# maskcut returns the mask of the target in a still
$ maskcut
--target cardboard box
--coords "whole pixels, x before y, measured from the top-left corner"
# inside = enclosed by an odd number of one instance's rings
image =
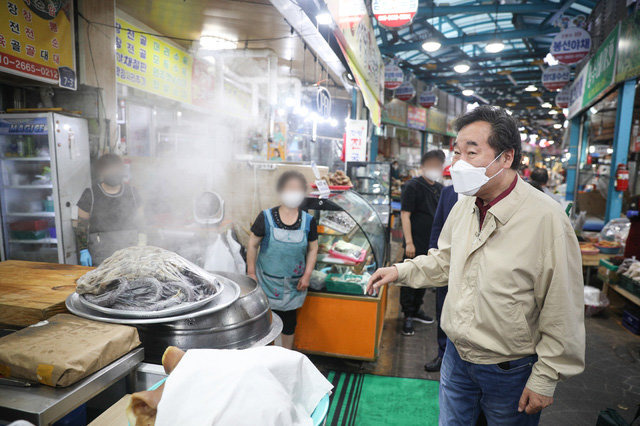
[[[46,320],[0,338],[0,376],[29,380],[51,386],[68,386],[101,369],[141,344],[135,327],[92,321],[68,314],[58,314]]]

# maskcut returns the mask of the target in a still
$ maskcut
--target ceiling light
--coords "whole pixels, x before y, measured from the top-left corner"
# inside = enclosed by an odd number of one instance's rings
[[[552,126],[556,129],[561,129],[563,127],[562,124],[558,123],[556,123]]]
[[[594,114],[594,115],[598,113],[598,110],[594,107],[592,107],[588,110],[593,114]]]
[[[504,110],[507,114],[511,116],[513,113],[511,110],[505,108]]]
[[[454,71],[461,74],[468,72],[470,69],[470,63],[467,61],[463,61],[454,65]]]
[[[329,122],[332,127],[336,127],[338,123],[336,119],[335,118],[331,118],[329,121]]]
[[[434,39],[429,39],[422,44],[422,48],[427,52],[434,52],[440,49],[441,45],[441,44],[438,40]]]
[[[474,94],[474,90],[470,89],[465,89],[461,91],[464,96],[472,96]]]
[[[550,116],[551,115],[557,115],[558,113],[558,111],[554,109],[553,109],[548,112]]]
[[[316,21],[318,25],[329,25],[332,23],[332,19],[330,14],[326,12],[325,12],[317,14],[316,17]]]
[[[548,102],[546,102],[541,105],[542,108],[552,108],[552,104]]]
[[[199,41],[200,47],[206,50],[228,50],[237,48],[237,41],[232,40],[212,35],[202,35]]]
[[[552,145],[556,142],[554,140],[548,140],[547,145]]]
[[[567,118],[569,114],[569,110],[568,108],[564,108],[563,107],[562,112]]]
[[[495,40],[486,45],[485,50],[486,51],[490,53],[498,53],[505,49],[505,45],[499,40]]]
[[[567,128],[569,123],[568,120],[565,120],[563,124],[563,127],[566,128]]]
[[[525,127],[520,127],[517,129],[521,132],[525,131]]]
[[[589,145],[589,153],[594,153],[596,149],[595,146],[591,145],[590,147]]]
[[[524,90],[528,92],[534,92],[538,90],[536,86],[532,85],[528,85],[530,86],[527,86]]]

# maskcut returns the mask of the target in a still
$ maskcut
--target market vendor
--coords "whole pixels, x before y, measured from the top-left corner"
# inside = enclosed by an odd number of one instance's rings
[[[97,182],[83,192],[77,204],[78,208],[78,223],[76,227],[76,235],[81,265],[88,266],[97,266],[119,249],[137,245],[139,241],[146,238],[138,232],[141,228],[142,208],[138,194],[134,187],[124,182],[125,172],[124,163],[118,155],[112,154],[105,154],[97,160],[96,167]]]
[[[258,281],[268,298],[271,308],[283,321],[282,346],[289,349],[293,347],[297,310],[304,302],[315,265],[318,251],[318,238],[316,222],[312,216],[299,209],[306,195],[307,183],[304,175],[296,171],[287,171],[279,177],[276,188],[282,204],[273,208],[262,211],[257,217],[251,228],[251,233],[247,253],[247,274]]]
[[[368,283],[370,293],[391,282],[416,287],[449,286],[442,313],[442,327],[448,337],[441,369],[440,405],[440,425],[473,425],[481,408],[489,424],[536,425],[542,409],[552,404],[557,381],[582,373],[585,359],[584,296],[580,251],[574,231],[566,215],[556,202],[518,177],[517,172],[521,155],[521,144],[517,121],[502,109],[482,105],[456,120],[457,140],[460,158],[451,168],[454,190],[463,195],[450,212],[440,235],[437,249],[431,249],[428,254],[376,271]]]

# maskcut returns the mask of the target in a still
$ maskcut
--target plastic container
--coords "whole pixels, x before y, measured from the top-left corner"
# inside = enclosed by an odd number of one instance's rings
[[[333,293],[338,293],[358,295],[364,295],[364,286],[366,285],[366,281],[363,276],[359,275],[347,274],[343,275],[339,274],[328,274],[325,282],[327,291]],[[359,282],[347,281],[349,278],[354,279],[359,279]]]
[[[18,221],[14,222],[9,225],[11,231],[35,231],[44,230],[48,228],[49,224],[47,220],[26,220]]]
[[[49,234],[48,229],[33,231],[11,231],[11,238],[21,240],[38,240],[48,238]]]
[[[623,326],[636,335],[640,335],[640,316],[638,311],[632,311],[629,309],[623,311],[623,318],[622,322]]]
[[[329,254],[333,257],[345,260],[352,262],[359,263],[363,262],[366,256],[366,252],[368,252],[364,249],[361,249],[361,253],[360,253],[359,257],[355,258],[351,256],[346,255],[340,252],[335,249],[337,244],[340,242],[336,241],[333,245],[331,249],[329,250]]]
[[[56,228],[55,227],[51,227],[48,229],[49,235],[49,237],[54,239],[57,238]]]
[[[622,246],[611,247],[603,246],[599,244],[595,244],[595,247],[597,247],[600,253],[605,254],[616,254],[620,251],[621,247]]]
[[[43,207],[44,211],[49,212],[54,212],[54,203],[52,199],[45,199],[47,200],[43,200]]]

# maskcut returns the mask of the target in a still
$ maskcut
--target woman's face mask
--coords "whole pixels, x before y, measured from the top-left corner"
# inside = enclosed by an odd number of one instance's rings
[[[424,177],[430,181],[435,182],[439,182],[442,178],[442,171],[441,169],[429,168],[431,169],[426,169],[423,173]]]
[[[283,205],[289,208],[297,208],[301,205],[304,200],[305,196],[305,192],[297,190],[286,190],[280,193],[280,197]]]
[[[102,180],[105,183],[110,186],[117,186],[122,184],[123,179],[123,175],[120,173],[109,173],[104,176]]]
[[[455,192],[464,195],[472,196],[476,194],[482,186],[484,186],[488,181],[501,173],[505,169],[499,169],[501,170],[489,178],[486,174],[487,168],[497,160],[503,153],[502,151],[498,156],[485,167],[476,167],[461,159],[455,162],[455,163],[450,169],[452,180]]]

